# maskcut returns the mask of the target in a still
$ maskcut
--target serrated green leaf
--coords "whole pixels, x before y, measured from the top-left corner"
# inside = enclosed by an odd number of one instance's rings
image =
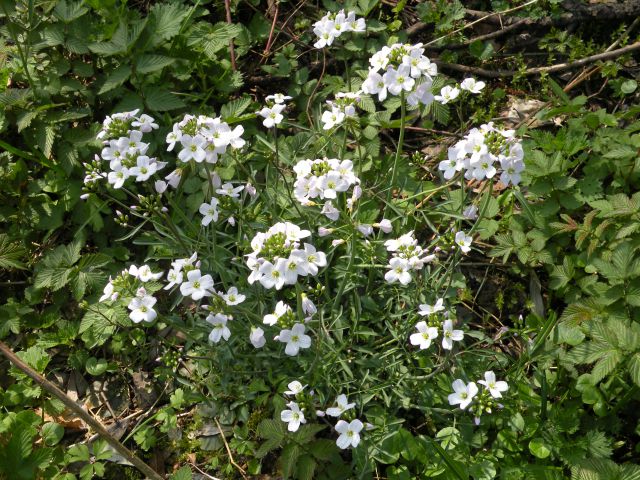
[[[147,106],[150,109],[157,112],[169,111],[185,107],[185,104],[180,97],[164,89],[156,87],[152,87],[144,91],[144,99]]]
[[[145,54],[140,56],[137,60],[136,65],[136,71],[143,74],[155,72],[163,69],[163,68],[172,64],[176,61],[176,59],[162,55]]]
[[[79,18],[89,11],[84,5],[82,1],[75,1],[61,0],[57,2],[53,12],[54,16],[59,20],[65,23],[69,23],[78,18]]]
[[[98,92],[99,95],[106,93],[121,85],[128,80],[132,72],[131,66],[127,65],[121,65],[112,72],[105,80]]]
[[[182,5],[177,3],[157,3],[151,8],[150,15],[152,22],[154,34],[158,39],[169,40],[179,33],[181,28],[182,22],[189,14],[189,10]]]
[[[247,96],[242,97],[234,100],[224,105],[221,109],[220,114],[223,120],[227,122],[233,122],[236,118],[241,116],[244,113],[251,103],[251,98]]]

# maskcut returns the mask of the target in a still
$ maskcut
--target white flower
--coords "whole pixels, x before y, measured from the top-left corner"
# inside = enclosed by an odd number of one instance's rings
[[[252,327],[250,335],[250,341],[254,348],[260,348],[264,346],[266,342],[263,329],[259,327]]]
[[[183,162],[187,162],[193,160],[198,163],[200,163],[206,158],[206,153],[203,147],[205,142],[203,137],[197,135],[194,137],[186,134],[181,137],[180,141],[183,147],[177,157]]]
[[[478,207],[472,204],[468,206],[462,212],[463,216],[469,220],[474,220],[478,218]]]
[[[440,90],[440,94],[435,96],[434,99],[442,104],[446,104],[458,97],[460,92],[458,88],[449,86],[445,86]]]
[[[174,269],[170,269],[167,275],[167,279],[169,282],[164,288],[164,290],[168,290],[172,288],[174,285],[178,285],[182,283],[183,279],[183,274],[180,270]]]
[[[304,386],[298,381],[293,381],[288,384],[288,388],[289,390],[284,391],[284,394],[290,396],[294,396],[302,392],[306,385]]]
[[[264,118],[263,125],[268,128],[271,128],[281,123],[284,118],[281,112],[286,108],[286,104],[276,104],[271,107],[264,107],[257,113]]]
[[[285,275],[285,259],[279,258],[275,265],[268,261],[265,261],[260,267],[258,271],[260,275],[259,281],[264,288],[269,289],[275,287],[278,291],[284,286],[286,278]]]
[[[484,88],[486,84],[482,81],[477,81],[473,78],[465,78],[460,84],[460,88],[474,94],[479,94]]]
[[[486,178],[493,178],[497,172],[492,159],[490,155],[485,155],[476,163],[470,165],[474,168],[472,170],[468,171],[466,177],[468,178],[469,174],[473,178],[480,181]]]
[[[279,301],[276,305],[275,310],[273,314],[269,314],[264,316],[263,321],[266,324],[272,326],[277,323],[279,318],[288,313],[292,311],[290,306],[286,304],[282,301]]]
[[[209,342],[217,343],[223,338],[227,341],[230,337],[231,332],[227,326],[228,316],[218,313],[214,315],[210,313],[206,319],[207,322],[213,325],[213,329],[209,335]]]
[[[221,188],[216,190],[216,193],[234,198],[238,198],[241,191],[245,188],[244,184],[234,188],[231,183],[225,183],[221,185]]]
[[[364,235],[365,237],[370,236],[373,232],[373,226],[368,224],[361,224],[357,226],[358,231]]]
[[[320,237],[324,237],[331,234],[331,233],[335,230],[331,228],[319,227],[318,228],[318,234]]]
[[[440,311],[444,311],[444,301],[441,297],[436,301],[435,305],[421,304],[419,306],[420,311],[418,313],[419,315],[424,316],[429,316]]]
[[[496,377],[494,371],[486,371],[484,380],[479,380],[478,383],[486,387],[493,398],[501,398],[502,396],[501,392],[504,392],[508,390],[508,386],[507,382],[503,381],[496,381]]]
[[[413,345],[418,345],[421,350],[426,349],[430,346],[433,339],[437,338],[438,334],[438,329],[435,327],[428,327],[426,321],[420,321],[415,326],[419,333],[415,333],[410,336],[410,343]]]
[[[339,448],[345,449],[351,446],[356,448],[360,441],[360,432],[363,427],[361,420],[355,419],[349,423],[343,420],[338,421],[335,427],[336,431],[340,434],[336,443]]]
[[[500,176],[500,181],[506,185],[512,184],[515,185],[519,184],[521,180],[521,174],[525,167],[524,162],[515,160],[509,157],[500,160],[503,171]]]
[[[129,178],[130,174],[128,169],[120,164],[118,163],[111,166],[113,171],[109,172],[107,178],[108,183],[112,185],[114,189],[118,189],[123,186],[125,181]]]
[[[478,392],[478,387],[473,381],[466,385],[461,379],[456,379],[452,384],[452,386],[454,393],[448,395],[448,400],[450,405],[459,405],[462,410],[466,409],[470,404]]]
[[[288,100],[292,99],[292,97],[279,93],[275,93],[277,94],[270,95],[265,98],[266,101],[272,101],[276,104],[280,104],[284,103]]]
[[[163,276],[163,272],[153,273],[148,265],[144,265],[138,268],[134,265],[132,265],[129,270],[129,272],[132,276],[136,276],[141,282],[145,283],[151,280],[158,280]]]
[[[453,347],[453,341],[462,341],[465,333],[461,330],[453,330],[453,324],[452,320],[448,319],[443,322],[443,336],[442,345],[444,349],[451,350]]]
[[[382,76],[378,73],[374,71],[370,71],[367,78],[363,84],[362,87],[363,92],[370,94],[378,94],[378,100],[382,102],[387,98],[387,85]]]
[[[404,285],[410,283],[412,278],[409,272],[410,267],[409,263],[406,259],[395,257],[390,260],[388,267],[390,269],[385,275],[385,280],[390,283],[393,283],[397,281]]]
[[[131,125],[138,128],[140,132],[147,133],[159,128],[158,124],[156,124],[154,118],[146,114],[142,114],[142,115],[132,122]]]
[[[323,125],[323,129],[328,130],[340,124],[344,121],[345,115],[343,111],[338,108],[332,108],[332,110],[328,110],[323,113],[321,119]]]
[[[390,233],[393,229],[393,227],[391,221],[387,219],[382,219],[379,223],[375,223],[374,222],[373,227],[379,228],[382,232],[386,233]]]
[[[285,353],[290,356],[296,356],[301,348],[305,349],[311,347],[311,337],[305,334],[305,328],[304,324],[296,323],[291,330],[285,329],[281,331],[278,337],[279,341],[287,344],[285,348]]]
[[[149,179],[151,175],[155,174],[158,169],[159,164],[155,160],[151,159],[147,156],[142,155],[137,157],[136,162],[136,166],[129,169],[129,174],[132,176],[136,176],[136,182],[145,181]]]
[[[154,188],[157,193],[161,194],[165,192],[168,186],[167,182],[166,182],[162,180],[156,180],[154,183]]]
[[[395,95],[399,95],[401,91],[411,91],[415,85],[415,81],[411,76],[411,68],[406,65],[400,65],[397,70],[389,67],[383,76],[383,80],[391,94]]]
[[[118,295],[117,293],[114,293],[114,286],[111,282],[111,279],[104,288],[103,291],[103,295],[100,297],[99,302],[103,302],[107,300],[108,299],[113,301],[113,300],[117,299]]]
[[[306,243],[304,245],[304,250],[296,250],[292,252],[292,256],[297,256],[301,258],[307,265],[307,270],[310,275],[315,276],[318,274],[318,268],[326,266],[327,262],[325,253],[317,250],[313,245]]]
[[[336,400],[337,407],[331,407],[326,410],[326,414],[333,417],[338,417],[346,411],[355,407],[355,403],[348,403],[346,395],[340,394]]]
[[[303,312],[308,315],[313,315],[317,312],[317,308],[314,303],[310,300],[306,294],[302,293],[301,296],[301,303]]]
[[[153,308],[153,307],[157,301],[153,296],[145,295],[140,297],[136,297],[132,299],[128,306],[131,311],[129,317],[134,323],[138,323],[142,321],[151,322],[157,317],[157,313]]]
[[[324,205],[321,211],[321,213],[331,220],[334,221],[338,220],[340,212],[339,211],[333,204],[332,200],[327,200]]]
[[[201,220],[202,226],[207,226],[213,221],[217,221],[218,219],[219,213],[217,208],[219,203],[218,198],[212,197],[209,203],[202,203],[199,208],[199,212],[203,215],[202,222]]]
[[[407,102],[409,105],[414,107],[420,103],[424,105],[429,105],[433,102],[435,98],[432,92],[432,82],[424,82],[417,86],[407,97]]]
[[[201,299],[205,296],[211,295],[210,291],[214,284],[211,275],[201,275],[200,269],[196,269],[187,272],[187,280],[180,285],[180,291],[183,296],[191,296],[192,299],[197,301]]]
[[[460,231],[455,234],[455,242],[459,247],[463,253],[467,253],[472,249],[470,248],[473,239],[470,235],[466,235],[463,231]]]
[[[221,297],[225,300],[227,305],[232,306],[237,305],[243,302],[246,298],[246,296],[238,293],[238,289],[234,286],[229,288],[228,292]]]
[[[306,419],[305,419],[304,414],[300,409],[298,403],[291,401],[287,405],[290,409],[281,411],[281,420],[288,423],[288,431],[293,432],[297,431],[301,424],[306,423]]]

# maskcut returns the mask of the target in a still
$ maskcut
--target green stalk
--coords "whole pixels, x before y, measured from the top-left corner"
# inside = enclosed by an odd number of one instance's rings
[[[398,143],[393,165],[391,181],[390,187],[387,193],[385,210],[385,214],[391,199],[392,190],[396,180],[397,174],[397,168],[400,156],[402,155],[405,131],[406,112],[405,97],[405,93],[403,89],[400,95],[401,107],[400,130]]]

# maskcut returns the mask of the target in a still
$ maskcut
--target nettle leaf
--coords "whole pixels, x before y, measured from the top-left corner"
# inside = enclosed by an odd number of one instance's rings
[[[288,478],[292,476],[294,472],[300,456],[303,453],[299,445],[295,443],[288,443],[283,449],[280,455],[280,460],[282,469],[283,477]]]
[[[150,17],[153,24],[154,35],[163,40],[169,40],[179,33],[181,28],[182,22],[190,13],[188,9],[183,5],[176,3],[156,4],[151,8]]]
[[[257,432],[260,437],[264,439],[272,439],[280,441],[284,440],[285,432],[283,423],[273,419],[265,419],[257,426]]]
[[[47,159],[51,158],[52,151],[56,135],[56,128],[52,125],[48,125],[38,124],[36,128],[36,140],[38,148]]]
[[[12,243],[8,235],[4,234],[0,234],[0,269],[24,269],[25,265],[22,260],[27,255],[27,250],[17,243]]]
[[[144,90],[144,99],[148,108],[157,112],[169,111],[182,108],[186,106],[182,99],[178,96],[165,89],[157,87],[152,87]]]
[[[102,86],[97,93],[100,95],[106,93],[121,85],[128,80],[132,72],[132,68],[128,65],[121,65],[114,70],[105,80]]]
[[[251,98],[247,96],[242,97],[234,100],[224,105],[221,109],[220,114],[222,118],[225,122],[232,122],[239,117],[244,113],[251,103]]]
[[[591,373],[594,380],[596,382],[600,381],[613,372],[620,362],[622,358],[621,352],[616,349],[610,349],[598,360],[593,369]]]
[[[136,71],[143,74],[155,72],[161,70],[165,67],[174,63],[177,59],[161,55],[145,54],[140,56],[137,60],[136,65]]]
[[[573,259],[569,256],[565,256],[562,266],[554,266],[552,271],[550,275],[550,281],[549,286],[553,289],[559,289],[565,287],[572,279],[575,273],[575,265]]]
[[[638,386],[640,386],[640,352],[636,352],[629,358],[628,363],[628,368],[629,374],[633,382]]]
[[[79,18],[90,10],[84,6],[82,1],[73,2],[73,1],[62,0],[57,2],[53,12],[54,16],[59,20],[65,23],[69,23],[78,18]]]
[[[198,42],[206,56],[215,60],[217,52],[228,47],[230,41],[238,36],[242,33],[242,28],[240,25],[224,23],[220,22],[215,25],[211,31],[203,38],[201,37]]]

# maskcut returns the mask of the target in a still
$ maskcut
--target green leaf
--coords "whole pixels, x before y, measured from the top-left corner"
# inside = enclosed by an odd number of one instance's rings
[[[157,3],[151,8],[150,17],[152,22],[154,34],[158,39],[169,40],[179,33],[181,28],[182,22],[191,12],[184,5],[176,3]]]
[[[157,112],[169,111],[185,107],[185,104],[181,98],[165,89],[158,87],[151,87],[148,89],[144,90],[144,96],[145,102],[148,108]]]
[[[27,253],[27,249],[16,243],[11,243],[8,235],[4,234],[0,234],[0,269],[24,269],[25,267],[23,260]]]
[[[144,74],[150,73],[161,70],[165,67],[174,63],[177,59],[161,55],[144,54],[140,56],[137,60],[136,65],[136,72]]]
[[[266,439],[272,439],[280,441],[284,438],[285,434],[284,429],[282,422],[272,419],[265,419],[257,426],[257,433],[261,438]]]
[[[86,362],[85,367],[88,373],[92,375],[97,376],[101,375],[107,371],[108,367],[108,362],[104,359],[98,359],[94,357],[89,357]]]
[[[241,116],[244,111],[248,108],[251,103],[251,98],[247,96],[242,97],[234,100],[226,104],[221,108],[220,115],[225,122],[233,122],[236,118]]]
[[[635,352],[630,358],[628,362],[629,375],[634,383],[638,386],[640,386],[640,352]]]
[[[312,480],[314,477],[314,475],[317,464],[315,460],[312,456],[308,455],[302,455],[298,460],[296,468],[296,478],[300,480]]]
[[[132,70],[129,65],[122,65],[117,68],[108,76],[98,92],[99,95],[106,93],[123,84],[131,76]]]
[[[184,466],[170,476],[170,480],[192,480],[193,476],[192,477],[192,472],[189,467],[185,466]]]
[[[78,18],[79,18],[90,10],[84,6],[82,1],[78,1],[76,2],[64,0],[61,0],[56,3],[53,13],[55,17],[65,23],[69,23]]]
[[[280,456],[280,459],[283,477],[285,479],[289,478],[294,474],[297,463],[302,451],[299,445],[295,443],[288,443],[283,449]]]
[[[49,422],[44,424],[42,428],[41,435],[45,444],[49,446],[54,446],[61,440],[64,435],[64,428],[59,424],[53,422]]]
[[[551,451],[545,444],[544,440],[540,437],[532,439],[529,443],[529,449],[532,454],[538,458],[542,459],[546,458],[550,455]]]

